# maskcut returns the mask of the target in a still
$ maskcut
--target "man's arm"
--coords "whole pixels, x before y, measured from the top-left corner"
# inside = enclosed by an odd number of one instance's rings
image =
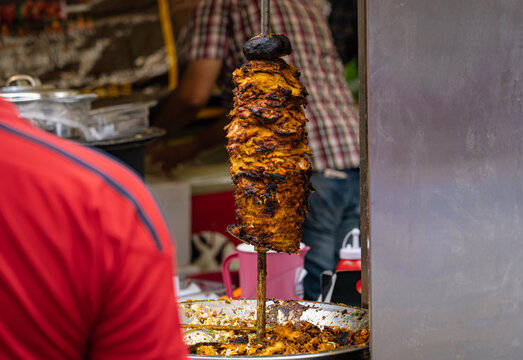
[[[185,70],[178,86],[167,99],[158,116],[152,120],[153,124],[166,129],[168,133],[172,134],[191,123],[195,118],[198,111],[206,105],[210,98],[213,87],[219,75],[223,62],[221,59],[200,59],[189,62]]]

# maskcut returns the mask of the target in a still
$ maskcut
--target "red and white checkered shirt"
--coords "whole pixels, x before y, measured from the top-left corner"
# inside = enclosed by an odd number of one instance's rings
[[[340,169],[359,168],[359,134],[357,109],[353,98],[344,78],[343,66],[334,46],[331,34],[321,3],[317,0],[279,0],[271,2],[271,32],[286,34],[291,41],[293,52],[286,60],[301,70],[301,80],[308,90],[309,94],[306,110],[309,144],[313,153],[312,161],[314,169],[320,171],[327,168]],[[242,53],[243,44],[253,36],[260,33],[260,12],[258,0],[199,0],[195,15],[188,25],[179,45],[180,63],[204,58],[221,59],[225,62],[220,75],[219,82],[227,98],[227,105],[232,104],[232,88],[231,75],[233,70],[248,62]]]

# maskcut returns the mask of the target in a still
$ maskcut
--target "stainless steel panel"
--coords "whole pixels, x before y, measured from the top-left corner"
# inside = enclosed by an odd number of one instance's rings
[[[367,0],[368,139],[370,219],[370,264],[371,350],[373,359],[523,359],[523,110],[523,2],[515,0],[434,1],[424,0]]]

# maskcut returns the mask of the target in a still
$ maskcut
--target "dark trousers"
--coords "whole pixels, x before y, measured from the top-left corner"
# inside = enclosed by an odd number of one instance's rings
[[[305,268],[308,273],[304,280],[304,291],[306,300],[317,300],[320,294],[320,276],[325,269],[334,271],[339,259],[339,250],[346,234],[355,227],[359,228],[360,220],[360,178],[359,169],[350,169],[348,170],[340,170],[348,176],[344,178],[330,177],[321,172],[314,172],[311,178],[315,190],[310,197],[310,210],[304,223],[303,242],[311,248],[305,258]]]

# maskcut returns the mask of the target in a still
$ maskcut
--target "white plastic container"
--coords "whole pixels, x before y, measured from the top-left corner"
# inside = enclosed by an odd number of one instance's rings
[[[87,126],[88,132],[86,136],[87,141],[105,140],[119,138],[138,133],[149,127],[149,108],[155,104],[155,102],[140,102],[100,108],[90,111]]]
[[[361,270],[361,248],[359,243],[359,239],[360,231],[357,227],[348,233],[344,239],[342,247],[339,253],[340,259],[336,267],[336,271],[356,270]],[[353,238],[352,245],[347,243],[351,235]]]

